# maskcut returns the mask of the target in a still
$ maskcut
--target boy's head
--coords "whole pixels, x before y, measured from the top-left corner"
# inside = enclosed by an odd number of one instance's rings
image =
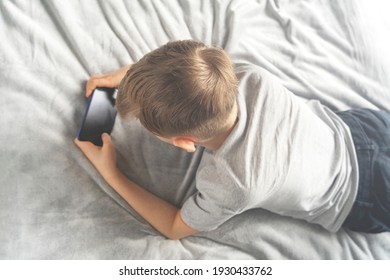
[[[234,72],[234,67],[228,55],[221,49],[213,47],[208,47],[202,43],[190,40],[170,42],[147,54],[130,68],[120,84],[116,105],[120,116],[124,118],[131,116],[138,118],[143,126],[156,135],[166,138],[177,136],[192,136],[201,139],[210,139],[227,129],[227,122],[236,106],[237,79]]]

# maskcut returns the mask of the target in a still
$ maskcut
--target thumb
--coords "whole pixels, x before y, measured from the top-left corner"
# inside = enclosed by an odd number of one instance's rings
[[[103,133],[101,137],[102,137],[103,145],[104,146],[108,145],[112,145],[112,143],[111,136],[107,133]]]

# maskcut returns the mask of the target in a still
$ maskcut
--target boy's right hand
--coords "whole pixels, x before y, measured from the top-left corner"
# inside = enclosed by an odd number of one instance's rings
[[[128,65],[123,67],[116,71],[110,73],[104,74],[100,74],[91,76],[86,85],[86,97],[89,97],[92,93],[94,89],[98,87],[102,87],[117,88],[119,85],[121,81],[129,69],[130,69],[131,65]]]

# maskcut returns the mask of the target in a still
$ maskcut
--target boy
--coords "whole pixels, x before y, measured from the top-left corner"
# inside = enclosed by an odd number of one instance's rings
[[[116,107],[121,118],[132,116],[138,118],[143,126],[162,140],[190,152],[195,152],[197,144],[207,149],[202,159],[207,163],[196,173],[197,192],[185,202],[182,208],[178,209],[135,184],[122,175],[116,167],[115,149],[108,134],[102,135],[103,147],[99,148],[88,142],[74,141],[111,186],[142,216],[154,227],[170,239],[177,239],[203,231],[214,229],[233,216],[250,209],[260,207],[279,214],[301,219],[321,225],[330,231],[337,231],[343,225],[354,230],[369,232],[389,231],[390,221],[390,148],[390,114],[362,109],[336,114],[315,101],[307,103],[302,102],[259,67],[247,65],[237,65],[235,69],[227,54],[221,49],[206,46],[199,42],[188,40],[171,42],[146,55],[137,63],[120,69],[112,74],[94,76],[88,81],[86,92],[88,97],[97,86],[119,87]]]

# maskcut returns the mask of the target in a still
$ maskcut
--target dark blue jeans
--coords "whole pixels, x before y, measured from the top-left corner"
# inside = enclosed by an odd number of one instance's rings
[[[357,154],[359,169],[359,184],[357,197],[352,209],[343,226],[355,231],[371,233],[377,233],[386,231],[390,231],[390,112],[377,111],[366,109],[356,109],[337,113],[338,115],[350,128]]]

